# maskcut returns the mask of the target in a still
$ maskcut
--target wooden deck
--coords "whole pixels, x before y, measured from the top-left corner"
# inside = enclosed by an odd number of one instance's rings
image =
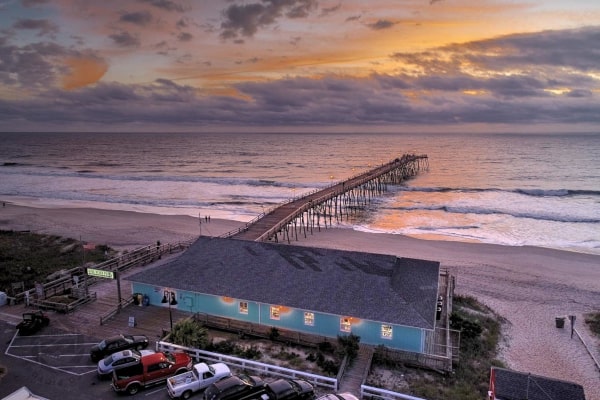
[[[70,333],[79,333],[100,339],[120,333],[148,335],[152,346],[160,338],[164,330],[170,330],[169,308],[157,306],[141,306],[130,304],[104,323],[100,324],[101,317],[105,316],[117,308],[118,298],[116,281],[107,279],[90,286],[89,290],[96,293],[96,300],[78,307],[75,311],[66,314],[52,311],[47,311],[51,321],[51,326]],[[151,268],[164,264],[182,253],[178,253],[161,259],[154,263],[143,266],[132,268],[122,275],[121,284],[121,294],[123,299],[132,298],[131,286],[126,277],[145,268]],[[27,307],[24,303],[16,305],[7,305],[0,307],[0,319],[15,325],[22,319],[22,313],[34,310],[34,307]],[[171,312],[174,324],[179,320],[190,316],[190,313],[171,308]],[[129,326],[130,317],[134,318],[135,326]]]

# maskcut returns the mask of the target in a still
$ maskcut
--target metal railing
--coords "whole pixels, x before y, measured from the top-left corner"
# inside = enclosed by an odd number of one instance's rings
[[[291,369],[231,356],[206,351],[177,345],[159,340],[156,344],[156,351],[167,351],[172,352],[177,351],[184,352],[191,356],[196,362],[207,361],[212,363],[217,362],[224,362],[230,366],[267,375],[291,378],[298,378],[306,380],[316,386],[323,387],[337,391],[338,389],[338,379]]]
[[[364,385],[361,385],[361,391],[360,396],[364,399],[372,399],[374,400],[379,399],[384,400],[382,399],[391,400],[395,399],[410,400],[427,400],[425,399],[400,393],[387,390]]]

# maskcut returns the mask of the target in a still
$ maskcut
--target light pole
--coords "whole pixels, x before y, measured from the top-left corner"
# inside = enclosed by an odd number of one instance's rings
[[[168,303],[169,314],[170,324],[170,332],[172,332],[173,328],[173,323],[172,316],[171,305],[177,305],[178,303],[176,299],[176,295],[173,291],[169,291],[165,290],[163,293],[163,298],[160,303]]]

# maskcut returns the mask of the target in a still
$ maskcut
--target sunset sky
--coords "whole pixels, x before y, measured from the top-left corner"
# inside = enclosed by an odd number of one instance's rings
[[[600,131],[600,0],[369,0],[101,0],[0,0],[0,131],[216,131],[220,130],[277,131],[511,131]]]

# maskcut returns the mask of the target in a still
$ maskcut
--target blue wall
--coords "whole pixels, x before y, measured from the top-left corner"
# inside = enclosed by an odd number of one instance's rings
[[[140,293],[148,295],[151,305],[168,307],[168,304],[161,302],[165,291],[174,291],[178,304],[170,307],[193,313],[198,312],[228,318],[245,321],[297,331],[331,337],[346,334],[340,330],[340,316],[314,312],[314,325],[304,325],[304,310],[282,307],[280,313],[279,320],[270,319],[270,304],[247,301],[247,314],[240,313],[240,299],[229,298],[184,291],[177,291],[169,288],[155,287],[147,284],[133,283],[132,288],[133,293]],[[390,324],[393,330],[392,338],[382,338],[381,331],[381,323],[367,320],[360,320],[352,319],[351,333],[360,337],[360,342],[373,345],[382,345],[392,348],[415,352],[421,352],[423,348],[424,333],[421,329]]]

